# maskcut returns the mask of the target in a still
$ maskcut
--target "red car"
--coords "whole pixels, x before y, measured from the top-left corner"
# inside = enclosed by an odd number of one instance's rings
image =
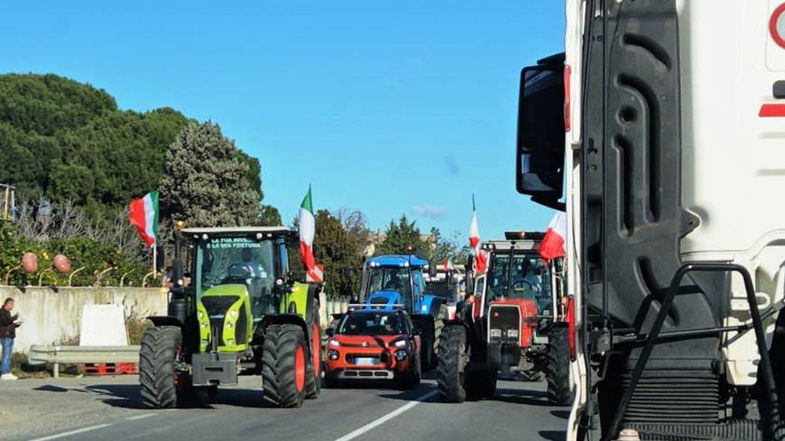
[[[336,328],[326,331],[330,337],[327,343],[325,367],[325,386],[336,387],[344,380],[393,380],[405,387],[414,387],[420,382],[421,374],[420,346],[421,342],[420,336],[415,332],[410,318],[404,310],[361,309],[348,312],[341,317]]]

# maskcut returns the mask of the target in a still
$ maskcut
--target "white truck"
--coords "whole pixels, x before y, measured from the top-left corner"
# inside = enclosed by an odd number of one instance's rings
[[[655,439],[660,440],[760,440],[785,438],[781,423],[785,407],[785,313],[781,313],[785,280],[785,205],[776,195],[785,185],[785,1],[774,0],[566,0],[565,51],[522,70],[516,162],[518,190],[539,203],[567,212],[568,293],[574,296],[571,372],[576,393],[567,429],[567,440]]]

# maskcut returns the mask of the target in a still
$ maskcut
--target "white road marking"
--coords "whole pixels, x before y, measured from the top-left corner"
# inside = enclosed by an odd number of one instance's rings
[[[419,404],[424,401],[437,394],[439,390],[433,390],[397,409],[345,435],[337,439],[336,441],[349,441],[369,431],[394,418]]]
[[[131,421],[151,417],[157,415],[154,413],[146,413],[148,414],[144,414],[128,417],[125,419]]]
[[[70,431],[34,439],[29,441],[46,441],[66,437],[86,432],[103,428],[111,426],[111,424],[100,424]]]

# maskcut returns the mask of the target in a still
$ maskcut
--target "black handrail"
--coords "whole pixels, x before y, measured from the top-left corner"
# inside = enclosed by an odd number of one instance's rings
[[[711,262],[693,262],[684,264],[677,270],[662,302],[658,314],[634,368],[630,381],[622,396],[613,418],[604,436],[602,441],[610,441],[616,436],[627,408],[654,347],[658,340],[659,334],[670,310],[675,296],[685,275],[690,272],[737,272],[742,276],[749,305],[751,318],[756,337],[756,341],[760,354],[760,371],[765,389],[765,397],[769,404],[768,409],[768,417],[763,426],[767,433],[767,439],[772,439],[777,426],[778,414],[778,399],[771,362],[767,350],[764,330],[751,277],[746,268],[738,264]]]

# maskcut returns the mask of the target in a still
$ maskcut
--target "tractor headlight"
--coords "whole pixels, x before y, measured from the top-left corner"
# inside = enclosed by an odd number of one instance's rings
[[[514,338],[518,338],[519,336],[519,330],[515,329],[511,329],[507,331],[507,337]]]
[[[332,339],[328,341],[328,346],[333,347],[339,347],[341,346],[339,342],[336,340],[332,340]]]
[[[227,345],[234,345],[234,343],[235,343],[233,339],[228,339],[227,341]]]
[[[395,357],[397,361],[401,361],[407,358],[408,354],[406,350],[399,350],[395,352]]]
[[[496,338],[500,338],[502,334],[502,333],[501,329],[496,328],[490,330],[490,336]]]
[[[234,326],[232,322],[227,322],[227,324],[226,324],[228,328],[233,328],[233,326]]]
[[[237,319],[239,316],[239,312],[235,310],[233,310],[230,312],[230,316],[235,319]]]
[[[202,328],[206,328],[208,327],[208,323],[205,321],[203,322],[201,322],[201,326]]]
[[[408,343],[404,340],[398,340],[393,343],[395,347],[401,348],[405,348],[407,344]]]
[[[329,350],[327,355],[330,360],[338,360],[339,356],[339,352],[335,350]]]
[[[204,312],[200,310],[197,315],[199,320],[205,319],[204,318],[205,315]]]

